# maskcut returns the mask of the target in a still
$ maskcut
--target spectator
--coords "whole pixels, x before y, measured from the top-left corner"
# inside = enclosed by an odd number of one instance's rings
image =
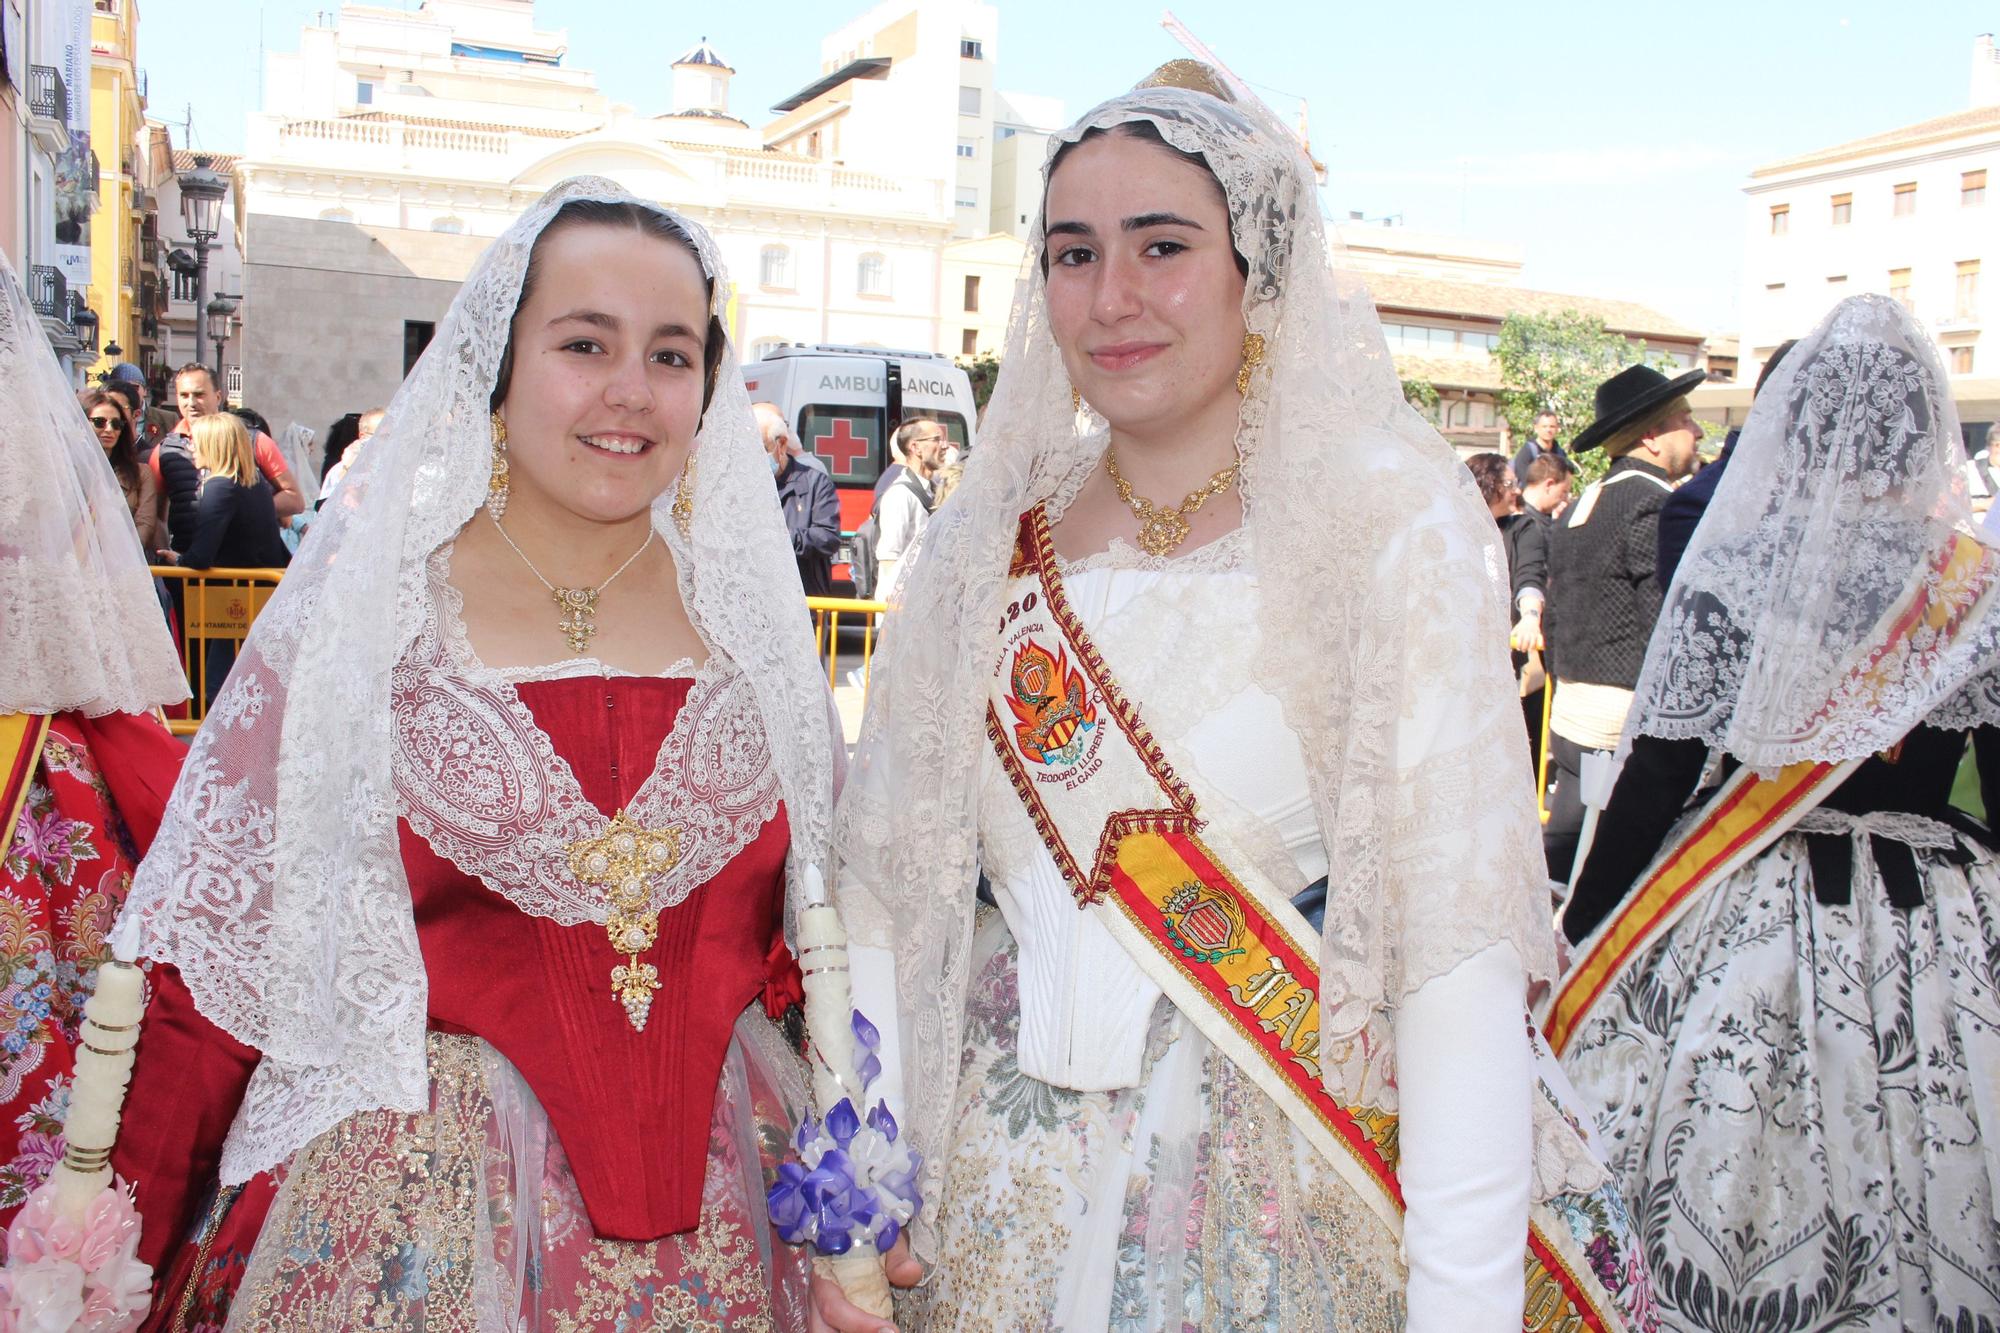
[[[1701,469],[1666,500],[1659,517],[1657,564],[1657,579],[1663,594],[1671,585],[1680,560],[1725,472],[1740,433],[1740,428],[1731,428],[1715,461]],[[1753,389],[1753,403],[1782,359],[1796,344],[1796,340],[1787,340],[1778,346],[1764,364]]]
[[[1544,677],[1539,660],[1542,613],[1547,582],[1549,537],[1547,521],[1523,509],[1521,489],[1503,455],[1490,452],[1473,455],[1466,463],[1501,531],[1508,561],[1510,596],[1510,648],[1530,741],[1531,766],[1538,769]],[[1537,463],[1558,463],[1552,455],[1544,455]]]
[[[127,412],[123,398],[104,387],[81,390],[77,397],[116,476],[148,563],[160,543],[164,506],[151,470],[141,465],[131,415]]]
[[[322,482],[321,497],[323,502],[327,489],[326,479],[334,468],[345,456],[347,450],[358,437],[361,414],[350,412],[335,422],[328,430],[320,466]]]
[[[1658,517],[1674,482],[1689,474],[1702,433],[1684,394],[1707,376],[1698,369],[1671,380],[1649,366],[1630,366],[1597,387],[1596,420],[1573,441],[1578,452],[1602,446],[1612,461],[1605,477],[1587,489],[1552,534],[1549,584],[1544,623],[1549,672],[1558,682],[1551,709],[1551,757],[1555,779],[1543,836],[1550,879],[1568,883],[1584,817],[1581,777],[1587,754],[1609,755],[1617,746],[1664,593],[1657,579]]]
[[[953,460],[952,455],[955,451],[955,446],[948,446],[945,452],[946,462],[933,479],[933,512],[943,506],[963,478],[964,462]]]
[[[175,385],[181,416],[172,434],[161,442],[161,449],[172,447],[188,448],[191,440],[191,423],[202,417],[222,410],[225,406],[210,368],[191,362],[176,375]],[[282,521],[304,509],[303,495],[290,473],[276,444],[267,433],[260,431],[253,436],[253,449],[257,468],[270,485],[275,511]],[[176,497],[169,486],[170,526]],[[157,478],[160,449],[154,455]]]
[[[1574,462],[1557,441],[1559,418],[1554,411],[1546,408],[1536,414],[1532,424],[1532,436],[1515,455],[1513,465],[1516,478],[1525,485],[1530,465],[1538,458],[1551,455],[1559,459],[1574,472]]]
[[[322,476],[319,503],[323,506],[327,497],[345,476],[358,457],[361,446],[373,436],[385,415],[386,409],[376,408],[360,415],[356,421],[356,433],[354,439],[345,446],[340,456]]]
[[[884,493],[905,473],[907,460],[906,453],[910,440],[919,437],[928,438],[934,434],[942,440],[944,428],[932,419],[919,417],[906,420],[896,430],[890,439],[891,464],[878,479],[874,487],[874,504],[878,509]]]
[[[889,487],[878,492],[875,511],[880,534],[876,549],[878,564],[877,597],[887,599],[895,593],[898,563],[916,546],[937,503],[931,483],[940,468],[947,437],[942,426],[934,420],[920,419],[907,423],[896,433],[902,449],[903,466]]]
[[[801,464],[792,448],[792,434],[780,411],[770,402],[755,403],[753,410],[770,460],[779,500],[794,551],[802,587],[808,597],[830,595],[832,558],[840,543],[840,519],[837,491],[828,473]]]
[[[1523,472],[1517,473],[1524,507],[1532,516],[1547,521],[1559,517],[1567,507],[1571,498],[1575,468],[1561,455],[1551,452],[1534,459]]]
[[[228,411],[198,414],[193,423],[192,455],[202,474],[193,538],[182,553],[180,564],[192,568],[283,568],[291,556],[281,536],[270,484],[258,471],[248,426]],[[235,659],[238,643],[232,638],[208,638],[205,649],[204,704],[212,705]]]

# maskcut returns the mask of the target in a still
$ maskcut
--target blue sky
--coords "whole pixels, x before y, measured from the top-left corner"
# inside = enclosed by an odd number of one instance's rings
[[[1828,3],[1812,0],[1711,0],[1637,8],[1596,3],[1392,2],[1246,5],[1218,0],[1173,0],[1177,16],[1285,115],[1307,99],[1316,153],[1329,167],[1327,206],[1523,246],[1530,286],[1641,301],[1715,332],[1733,330],[1742,247],[1745,175],[1756,164],[1964,108],[1974,35],[2000,29],[2000,0]],[[705,34],[736,68],[732,108],[756,125],[769,106],[816,77],[820,36],[869,5],[777,0],[700,7],[627,0],[537,0],[538,25],[569,30],[569,65],[594,71],[608,94],[645,112],[667,108],[670,60]],[[337,1],[149,0],[141,7],[140,64],[150,72],[151,115],[179,126],[191,113],[195,145],[223,152],[242,147],[244,115],[259,103],[260,49],[296,50],[299,28]],[[1183,52],[1161,28],[1158,3],[1000,0],[999,80],[1004,89],[1061,97],[1072,116]]]

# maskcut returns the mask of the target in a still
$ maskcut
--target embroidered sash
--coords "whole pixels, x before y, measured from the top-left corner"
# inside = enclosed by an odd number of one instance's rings
[[[1020,801],[1083,909],[1092,911],[1192,1023],[1267,1093],[1328,1164],[1400,1235],[1404,1203],[1397,1178],[1397,1123],[1393,1110],[1342,1104],[1322,1079],[1317,936],[1279,890],[1202,818],[1193,792],[1180,780],[1069,606],[1042,510],[1024,515],[1009,575],[1031,577],[1033,586],[1004,612],[1001,656],[989,694],[988,735]],[[1550,1214],[1539,1209],[1528,1236],[1526,1330],[1608,1330],[1623,1326],[1568,1233],[1540,1224]]]
[[[1549,1002],[1543,1028],[1551,1047],[1560,1057],[1601,997],[1705,896],[1706,892],[1771,845],[1837,789],[1862,759],[1835,764],[1801,760],[1766,780],[1742,768],[1718,789],[1691,823],[1655,859],[1617,909],[1588,938]],[[1909,637],[1919,632],[1948,640],[1975,617],[1995,588],[1994,562],[1981,542],[1956,535],[1885,618],[1883,636],[1855,660],[1847,678],[1861,687],[1883,682],[1896,665],[1893,656]]]
[[[46,714],[10,713],[0,715],[0,854],[12,847],[15,829],[26,800],[31,778],[37,765],[51,720]]]

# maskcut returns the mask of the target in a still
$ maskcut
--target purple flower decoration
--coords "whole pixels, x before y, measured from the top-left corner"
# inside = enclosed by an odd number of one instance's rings
[[[867,1118],[868,1127],[883,1135],[888,1142],[893,1143],[897,1138],[898,1126],[885,1101],[878,1101],[875,1107],[869,1111]]]
[[[858,1009],[853,1011],[851,1023],[857,1044],[857,1051],[862,1053],[857,1070],[864,1092],[880,1074],[881,1064],[878,1053],[881,1042],[879,1030]]]
[[[825,1124],[826,1133],[843,1149],[847,1148],[861,1128],[861,1121],[850,1099],[842,1098],[827,1114]]]

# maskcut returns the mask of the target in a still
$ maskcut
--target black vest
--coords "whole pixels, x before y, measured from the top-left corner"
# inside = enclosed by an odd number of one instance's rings
[[[1657,579],[1658,516],[1670,493],[1663,468],[1628,456],[1613,462],[1605,479],[1589,488],[1558,521],[1551,536],[1550,567],[1544,623],[1548,668],[1558,680],[1635,688],[1664,595]]]

